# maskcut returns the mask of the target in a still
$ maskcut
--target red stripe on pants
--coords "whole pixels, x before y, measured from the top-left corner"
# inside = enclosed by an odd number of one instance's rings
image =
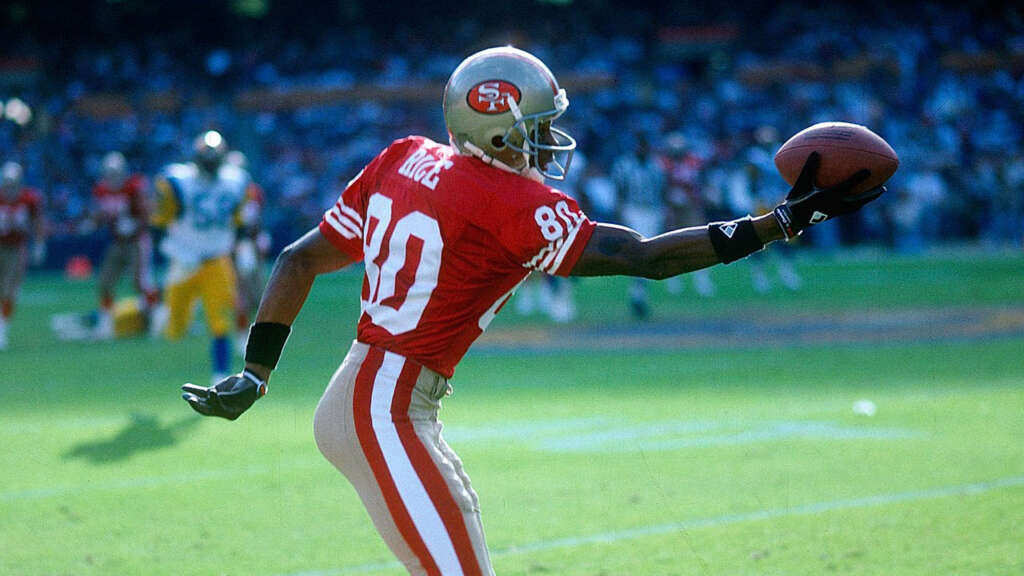
[[[354,422],[357,435],[366,459],[369,464],[379,486],[390,514],[400,534],[429,575],[442,576],[417,529],[400,495],[386,462],[373,427],[371,408],[374,382],[384,359],[385,351],[377,347],[370,347],[357,375],[353,397]],[[401,377],[395,388],[402,387]],[[407,371],[403,368],[403,377]]]
[[[412,362],[407,362],[399,381],[401,386],[396,389],[391,411],[397,417],[395,423],[399,437],[412,464],[439,515],[454,546],[461,568],[466,576],[481,576],[481,570],[465,524],[461,509],[455,500],[443,476],[416,432],[408,416],[412,393],[420,367]],[[406,373],[411,367],[413,374],[411,379],[407,378]]]

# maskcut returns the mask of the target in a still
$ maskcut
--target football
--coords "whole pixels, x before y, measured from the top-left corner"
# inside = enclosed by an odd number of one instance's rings
[[[821,162],[815,183],[819,187],[825,188],[838,184],[861,169],[871,170],[869,178],[852,190],[853,195],[883,184],[894,174],[899,165],[899,158],[891,146],[882,138],[864,126],[842,122],[826,122],[813,125],[799,132],[787,140],[776,153],[774,160],[776,167],[788,184],[793,185],[810,153],[816,151],[821,155]]]

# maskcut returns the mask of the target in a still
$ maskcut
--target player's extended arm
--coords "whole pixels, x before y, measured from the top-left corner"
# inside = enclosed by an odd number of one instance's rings
[[[770,241],[793,238],[810,225],[857,210],[883,193],[886,189],[882,186],[857,194],[850,194],[850,190],[870,176],[869,170],[861,170],[839,184],[823,190],[813,185],[820,162],[820,155],[811,153],[797,180],[783,202],[770,213],[754,218],[748,217],[729,222],[714,222],[705,226],[680,229],[647,239],[630,229],[615,225],[598,224],[571,273],[576,276],[624,275],[662,279],[721,263],[729,263],[759,250]]]
[[[571,273],[575,276],[592,276],[623,275],[662,279],[714,265],[722,261],[716,252],[711,240],[707,226],[678,229],[648,239],[631,229],[619,225],[599,223]],[[750,221],[761,244],[784,238],[783,232],[773,215],[769,214],[755,218]]]
[[[352,259],[332,245],[315,227],[289,246],[279,255],[261,300],[255,323],[251,327],[246,352],[246,366],[242,373],[228,377],[212,387],[202,387],[191,384],[183,385],[183,398],[199,413],[209,416],[218,416],[233,420],[239,416],[266,392],[266,382],[274,368],[295,319],[302,307],[317,275],[335,271],[351,263]]]

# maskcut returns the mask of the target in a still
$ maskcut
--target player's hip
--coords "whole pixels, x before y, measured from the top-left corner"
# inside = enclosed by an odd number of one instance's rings
[[[452,390],[445,377],[407,357],[384,348],[354,340],[335,378],[343,384],[353,389],[354,398],[353,410],[375,419],[410,419],[435,418],[440,406],[440,400]]]
[[[441,433],[437,418],[441,399],[450,389],[444,377],[402,356],[376,346],[354,341],[344,360],[336,371],[319,402],[314,419],[314,433],[320,450],[345,473],[364,468],[369,462],[388,457],[391,452],[402,452],[414,441],[436,444]]]

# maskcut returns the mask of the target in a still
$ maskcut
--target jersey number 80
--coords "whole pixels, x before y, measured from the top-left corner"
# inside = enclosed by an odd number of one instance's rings
[[[385,259],[380,263],[382,248],[393,217],[391,199],[378,193],[369,198],[365,216],[369,235],[364,241],[364,259],[368,293],[361,303],[363,312],[369,315],[375,324],[396,335],[416,329],[438,281],[443,244],[438,221],[419,211],[412,212],[398,219],[387,240],[388,253]],[[406,261],[415,251],[408,248],[420,245],[419,260],[408,266]],[[414,279],[411,284],[399,281],[399,274],[405,271],[403,277],[413,273],[405,268],[414,269]],[[377,221],[371,232],[370,225],[373,220]]]

